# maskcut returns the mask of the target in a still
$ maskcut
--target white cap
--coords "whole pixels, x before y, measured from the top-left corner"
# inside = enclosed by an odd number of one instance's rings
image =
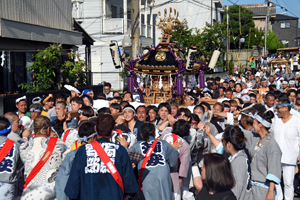
[[[248,94],[249,92],[249,90],[247,89],[243,89],[241,92],[241,94]]]
[[[24,116],[20,118],[20,122],[22,126],[23,124],[24,128],[25,129],[29,128],[29,127],[31,123],[31,119],[29,117],[25,116]]]
[[[24,97],[17,98],[15,102],[16,104],[23,100],[27,101],[26,100],[26,96],[22,96]]]
[[[67,90],[76,92],[76,93],[80,94],[80,91],[76,88],[70,85],[64,85],[64,86]]]
[[[211,91],[207,88],[205,88],[204,87],[203,92],[209,91],[209,92]]]
[[[290,80],[289,83],[289,85],[295,85],[296,84],[294,80]]]
[[[240,98],[244,101],[242,102],[249,101],[250,101],[250,96],[249,95],[245,95]]]

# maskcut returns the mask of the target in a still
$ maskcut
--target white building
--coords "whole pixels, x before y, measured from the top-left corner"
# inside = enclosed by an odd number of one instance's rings
[[[73,6],[73,16],[89,34],[96,41],[91,49],[91,58],[92,64],[91,68],[92,72],[92,82],[94,86],[103,81],[110,82],[113,89],[119,90],[123,89],[123,83],[119,73],[122,69],[115,69],[113,65],[109,49],[109,45],[112,40],[118,41],[119,46],[125,47],[125,51],[129,53],[131,44],[130,40],[131,28],[131,0],[72,0]],[[165,7],[168,11],[168,16],[170,7],[177,10],[181,20],[185,18],[187,19],[189,28],[199,28],[204,27],[206,22],[211,23],[211,20],[216,21],[223,21],[223,12],[222,8],[223,0],[218,1],[212,0],[175,0],[171,1],[159,0],[154,1],[150,0],[140,0],[140,23],[141,45],[143,48],[152,44],[157,45],[162,32],[155,25],[156,18],[159,11],[163,14]],[[83,57],[84,55],[84,48],[79,47],[79,51]]]

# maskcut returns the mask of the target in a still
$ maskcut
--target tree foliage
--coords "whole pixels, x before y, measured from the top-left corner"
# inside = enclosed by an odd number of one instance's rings
[[[279,40],[277,36],[273,31],[269,31],[269,33],[267,37],[267,46],[268,50],[277,50],[279,48],[285,48],[285,45],[280,41]]]
[[[188,48],[192,45],[197,45],[197,52],[196,59],[204,61],[208,61],[210,58],[214,50],[219,49],[223,54],[225,51],[225,44],[224,42],[226,38],[226,26],[224,23],[216,22],[212,25],[206,22],[206,26],[202,29],[194,29],[186,27],[176,27],[172,30],[171,34],[171,38],[173,42],[174,42],[178,45],[182,44],[185,52],[188,52]],[[222,66],[222,63],[217,63],[217,65]]]
[[[62,48],[62,44],[52,44],[44,50],[34,54],[32,58],[33,62],[33,66],[27,66],[28,70],[33,70],[33,81],[29,82],[31,84],[23,83],[18,86],[28,91],[26,92],[36,92],[54,89],[61,89],[64,84],[68,84],[73,85],[77,87],[84,86],[88,84],[88,75],[87,77],[88,67],[85,65],[84,60],[81,60],[79,54],[72,52],[67,53],[69,60],[63,62],[61,52]]]
[[[252,49],[252,45],[263,46],[264,43],[262,37],[265,33],[262,31],[260,31],[255,28],[255,24],[253,20],[253,12],[250,10],[246,8],[236,5],[232,5],[234,6],[230,6],[228,11],[229,15],[229,19],[230,41],[230,48],[233,49],[238,49],[239,47],[239,41],[241,38],[245,38],[245,42],[241,42],[241,49],[247,49],[249,44],[250,49],[251,47]],[[225,16],[225,21],[227,20],[227,16]],[[250,44],[249,41],[249,34],[250,36]],[[240,18],[241,23],[240,25],[239,20]],[[241,27],[241,31],[240,33],[240,29]]]

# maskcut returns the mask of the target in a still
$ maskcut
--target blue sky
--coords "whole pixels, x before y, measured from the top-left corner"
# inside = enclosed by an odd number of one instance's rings
[[[300,18],[300,12],[298,11],[300,7],[300,0],[273,0],[273,3],[278,7],[276,10],[277,13],[281,13],[286,12],[286,16],[287,15]],[[223,0],[223,5],[233,5],[233,3],[238,4],[236,5],[251,4],[260,4],[265,3],[265,0],[250,0],[252,1],[246,0]],[[281,6],[287,9],[289,11],[285,11],[285,10],[280,8],[280,6]]]

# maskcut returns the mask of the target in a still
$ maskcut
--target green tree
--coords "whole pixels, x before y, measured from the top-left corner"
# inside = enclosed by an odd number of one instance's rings
[[[270,50],[277,50],[279,48],[285,48],[285,45],[280,41],[279,40],[277,36],[273,31],[269,31],[269,33],[267,37],[267,49]]]
[[[225,51],[225,43],[224,43],[226,36],[226,26],[224,23],[216,22],[212,25],[206,22],[206,26],[202,29],[191,29],[187,27],[176,27],[172,30],[171,34],[171,38],[173,42],[174,42],[178,45],[182,44],[186,53],[188,52],[188,48],[192,45],[197,45],[197,50],[196,59],[204,61],[208,61],[212,54],[214,50],[219,49],[223,54]],[[221,66],[224,65],[220,62],[218,62],[217,65]]]
[[[28,92],[36,92],[54,89],[61,89],[64,84],[70,84],[78,87],[87,85],[88,79],[87,73],[89,68],[85,65],[83,60],[81,60],[79,55],[73,52],[68,53],[69,60],[64,62],[62,60],[61,49],[62,51],[62,44],[52,44],[44,50],[34,54],[32,58],[33,62],[33,66],[28,66],[27,68],[34,71],[34,76],[33,81],[29,84],[23,83],[18,86],[25,90]],[[77,59],[77,61],[73,60]]]
[[[246,38],[249,33],[250,29],[250,27],[253,32],[255,28],[255,25],[253,19],[253,12],[250,10],[246,8],[236,5],[234,5],[229,7],[229,19],[230,39],[230,48],[235,49],[239,48],[239,42],[240,38],[245,38],[245,42],[246,41],[248,40]],[[247,49],[248,47],[248,43],[244,42],[245,43],[241,43],[241,49]],[[225,20],[223,21],[226,21],[227,16],[225,16]],[[239,20],[240,18],[241,24],[240,26]],[[240,32],[240,27],[241,29],[241,35]]]

